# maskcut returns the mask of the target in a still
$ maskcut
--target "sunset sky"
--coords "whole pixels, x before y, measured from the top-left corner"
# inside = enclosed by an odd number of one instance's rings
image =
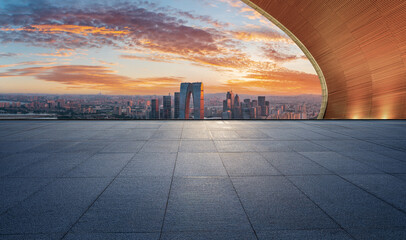
[[[180,82],[204,82],[206,93],[218,93],[230,90],[242,94],[282,95],[321,94],[320,82],[310,62],[290,38],[268,20],[239,0],[96,0],[47,1],[43,0],[1,0],[0,5],[0,93],[47,93],[70,94],[95,94],[101,91],[103,94],[160,95],[179,91]]]

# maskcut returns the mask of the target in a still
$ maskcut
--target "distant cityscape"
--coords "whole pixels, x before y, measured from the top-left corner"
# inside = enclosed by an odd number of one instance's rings
[[[259,96],[236,94],[232,92],[211,94],[203,94],[203,83],[183,83],[191,86],[184,85],[184,90],[163,96],[142,96],[138,95],[128,96],[121,95],[117,96],[100,94],[96,95],[61,95],[17,94],[0,94],[0,119],[26,118],[77,119],[175,119],[203,119],[203,109],[197,109],[204,105],[204,119],[316,119],[319,113],[321,105],[321,96],[315,95],[283,96]],[[197,90],[190,90],[194,86]],[[193,100],[193,104],[188,104]],[[193,91],[193,99],[191,97]]]

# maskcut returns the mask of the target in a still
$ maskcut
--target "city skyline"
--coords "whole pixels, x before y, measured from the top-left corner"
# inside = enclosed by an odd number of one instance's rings
[[[78,94],[96,94],[101,92],[106,95],[163,95],[169,92],[175,92],[181,82],[203,82],[207,93],[221,93],[231,90],[246,94],[276,95],[321,94],[319,80],[310,62],[288,36],[264,17],[238,0],[202,1],[168,1],[164,0],[123,2],[117,1],[75,1],[75,4],[56,1],[1,1],[0,6],[0,39],[2,43],[0,50],[0,81],[2,85],[1,93]]]

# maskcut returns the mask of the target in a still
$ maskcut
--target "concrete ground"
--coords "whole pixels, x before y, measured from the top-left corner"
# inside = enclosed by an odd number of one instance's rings
[[[406,121],[0,121],[0,239],[227,239],[406,239]]]

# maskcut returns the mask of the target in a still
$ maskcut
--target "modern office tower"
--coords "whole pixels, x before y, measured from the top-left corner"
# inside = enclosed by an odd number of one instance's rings
[[[260,115],[263,116],[267,116],[266,109],[267,109],[266,106],[265,96],[258,96],[258,104],[261,108],[261,110]]]
[[[267,101],[265,103],[265,112],[266,114],[264,115],[269,116],[270,114],[270,103],[271,102]]]
[[[172,108],[171,101],[171,97],[170,95],[168,96],[163,96],[163,119],[171,119],[171,106]]]
[[[258,105],[256,108],[256,117],[259,118],[263,115],[261,115],[262,111],[262,107]]]
[[[240,107],[240,99],[238,94],[236,94],[234,100],[234,107]]]
[[[152,99],[151,102],[151,109],[150,118],[153,119],[159,119],[159,103],[158,99]]]
[[[180,105],[179,106],[180,102],[180,92],[175,92],[174,99],[174,117],[175,119],[179,119],[179,115],[180,107],[179,109]]]
[[[250,108],[251,106],[251,100],[249,99],[244,99],[244,103],[245,103],[247,108]]]
[[[228,104],[227,99],[225,100],[223,100],[223,112],[229,111],[228,110]]]
[[[258,101],[256,100],[252,100],[251,104],[252,102],[251,107],[257,107],[258,105]]]
[[[256,109],[257,111],[256,107],[251,107],[249,112],[250,118],[251,119],[256,119],[257,118],[257,114]]]
[[[189,108],[191,94],[192,96],[193,94],[194,117],[194,119],[204,119],[204,92],[203,83],[199,82],[195,82],[197,83],[181,83],[180,92],[179,117],[182,119],[189,119],[189,115],[190,107]]]
[[[233,116],[232,117],[233,119],[237,119],[241,118],[241,111],[239,95],[237,94],[236,94],[234,99],[234,103],[232,113]]]
[[[228,91],[230,92],[227,92],[226,96],[226,100],[230,102],[228,104],[229,108],[228,110],[232,110],[232,109],[234,105],[234,95],[232,91]]]
[[[115,108],[114,106],[113,114],[116,115],[122,115],[122,110],[121,106],[116,106]]]

